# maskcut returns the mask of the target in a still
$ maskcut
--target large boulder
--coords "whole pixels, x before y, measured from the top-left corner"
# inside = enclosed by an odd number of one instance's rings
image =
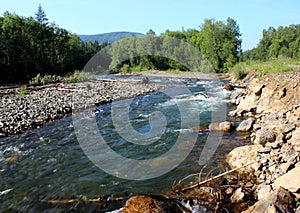
[[[209,125],[209,129],[215,131],[223,131],[227,132],[232,130],[234,125],[234,123],[232,122],[224,121],[226,122],[216,123],[212,123]]]
[[[226,157],[226,161],[232,169],[243,167],[245,165],[253,162],[253,164],[250,165],[244,168],[241,168],[240,171],[249,172],[249,173],[256,169],[256,163],[254,163],[256,161],[255,156],[257,154],[257,150],[262,147],[259,145],[248,145],[246,146],[238,147],[231,151]]]
[[[251,130],[252,127],[255,120],[254,118],[249,118],[245,120],[240,123],[236,130],[242,132],[246,132],[250,130]]]

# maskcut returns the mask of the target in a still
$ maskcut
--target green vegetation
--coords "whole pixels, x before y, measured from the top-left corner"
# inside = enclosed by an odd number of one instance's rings
[[[243,62],[237,64],[231,69],[230,69],[232,73],[234,73],[236,79],[241,79],[250,71],[254,71],[258,72],[258,76],[261,77],[266,74],[271,73],[281,73],[291,71],[299,71],[300,59],[300,25],[291,25],[287,27],[280,26],[276,29],[271,27],[267,30],[263,30],[263,36],[259,43],[257,47],[242,54],[242,58]]]
[[[226,22],[211,20],[206,20],[199,30],[193,29],[181,32],[175,32],[167,30],[164,34],[157,36],[154,31],[150,30],[145,37],[139,38],[135,36],[128,38],[124,38],[120,41],[113,44],[111,52],[112,59],[109,68],[116,71],[120,71],[125,73],[130,72],[139,72],[145,70],[177,70],[186,71],[190,70],[197,71],[202,71],[226,72],[239,61],[239,57],[241,54],[241,42],[239,28],[235,20],[228,18]],[[164,53],[169,58],[160,57],[160,53]],[[185,61],[187,64],[178,63],[178,59]],[[205,60],[201,60],[203,56],[210,62],[211,66]],[[187,45],[188,42],[191,46]]]
[[[287,27],[281,26],[276,29],[272,27],[266,30],[263,30],[263,36],[259,43],[257,47],[251,50],[247,51],[243,54],[243,60],[249,60],[247,59],[265,61],[269,60],[285,58],[292,59],[300,59],[300,25],[291,25]]]
[[[94,75],[90,73],[77,70],[76,70],[65,79],[67,83],[75,83],[88,81],[95,80],[95,75]]]
[[[25,85],[21,85],[23,86],[20,86],[19,96],[21,96],[21,97],[26,95],[27,93],[27,86]]]
[[[56,75],[63,76],[77,69],[82,69],[91,57],[107,44],[100,45],[96,42],[85,43],[77,36],[64,29],[60,28],[54,23],[49,23],[45,13],[40,5],[34,17],[28,17],[28,18],[7,12],[0,18],[0,83],[26,83],[31,79],[39,74],[45,78],[45,75]]]
[[[57,75],[52,75],[46,74],[43,76],[40,75],[40,73],[38,73],[37,76],[36,76],[29,81],[30,84],[45,84],[53,82],[55,82],[59,81],[60,77],[56,76]]]
[[[268,73],[282,72],[299,70],[300,60],[300,25],[291,25],[287,27],[270,28],[263,31],[263,37],[256,48],[242,53],[241,48],[241,34],[237,22],[229,17],[226,21],[217,21],[213,19],[208,19],[197,29],[191,29],[180,31],[167,31],[158,37],[152,29],[143,38],[134,34],[130,37],[124,37],[107,49],[103,49],[108,43],[99,44],[98,42],[85,42],[75,35],[53,23],[49,22],[43,9],[40,5],[34,17],[23,17],[7,12],[0,19],[0,84],[17,83],[44,84],[57,81],[57,76],[67,76],[66,82],[77,82],[94,79],[91,74],[73,70],[81,70],[92,57],[101,50],[105,50],[95,57],[96,63],[91,64],[89,69],[96,74],[101,71],[108,71],[108,73],[133,73],[151,70],[160,70],[174,73],[182,71],[219,72],[233,72],[237,79],[243,79],[249,71],[258,71],[260,77]],[[178,63],[183,60],[185,64]],[[99,65],[99,61],[104,63]],[[204,58],[208,60],[200,60]]]
[[[282,73],[292,71],[296,71],[299,69],[297,65],[299,64],[299,61],[296,61],[292,59],[279,59],[277,60],[273,59],[275,60],[263,61],[265,62],[250,60],[236,64],[230,71],[232,72],[237,80],[241,80],[242,79],[246,76],[248,72],[253,71],[258,72],[258,76],[261,77],[266,74],[271,73]]]

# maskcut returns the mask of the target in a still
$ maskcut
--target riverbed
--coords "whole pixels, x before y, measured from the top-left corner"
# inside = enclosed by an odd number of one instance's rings
[[[130,144],[116,129],[112,112],[114,108],[122,108],[122,101],[100,105],[93,113],[100,134],[111,149],[125,158],[140,160],[144,160],[156,158],[165,154],[175,145],[184,150],[190,150],[187,157],[174,168],[169,171],[151,179],[139,180],[126,179],[110,174],[95,163],[82,147],[82,143],[78,138],[78,129],[74,123],[74,116],[69,116],[42,126],[37,129],[26,131],[20,134],[0,139],[0,211],[20,211],[27,212],[31,211],[38,212],[46,210],[61,211],[87,211],[93,209],[98,204],[87,204],[75,207],[74,205],[55,205],[42,202],[44,200],[87,199],[101,196],[116,197],[120,196],[125,197],[134,194],[154,194],[165,193],[171,190],[173,183],[193,173],[198,173],[205,165],[199,165],[199,158],[211,134],[210,131],[196,132],[192,128],[182,128],[182,110],[179,106],[184,106],[183,110],[196,112],[198,125],[207,125],[211,123],[212,119],[216,122],[223,122],[232,106],[228,100],[229,93],[222,89],[225,82],[217,80],[150,77],[150,83],[154,83],[171,86],[171,88],[150,93],[144,96],[139,96],[130,100],[129,121],[135,131],[144,135],[151,130],[149,119],[154,112],[160,112],[164,116],[166,124],[163,132],[157,140],[149,145]],[[217,149],[205,163],[206,167],[203,172],[203,176],[214,170],[211,174],[217,174],[226,170],[225,155],[235,147],[245,145],[248,141],[243,133],[222,133]],[[110,203],[100,207],[102,211],[111,211],[121,207],[122,203]],[[106,167],[117,168],[116,159],[107,159]],[[180,135],[184,135],[184,141],[180,141],[179,145],[175,143]],[[92,135],[88,135],[90,141],[98,141]],[[187,93],[178,92],[177,88],[184,88]],[[122,114],[122,110],[118,110],[118,115]],[[160,117],[151,119],[160,121]],[[195,139],[194,143],[189,142]],[[125,109],[123,113],[128,113]],[[221,109],[225,113],[220,113]],[[176,159],[176,155],[171,157]]]

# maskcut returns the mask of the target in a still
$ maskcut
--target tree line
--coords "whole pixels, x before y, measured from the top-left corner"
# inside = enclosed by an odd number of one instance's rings
[[[243,60],[255,60],[264,61],[282,58],[300,59],[300,24],[296,25],[292,25],[284,27],[280,25],[276,30],[274,27],[270,27],[267,29],[263,30],[262,37],[257,47],[243,53]]]
[[[58,75],[62,76],[77,69],[82,69],[90,58],[106,45],[93,42],[84,43],[77,35],[73,34],[53,23],[50,24],[43,9],[40,5],[34,17],[24,17],[7,12],[0,18],[0,83],[26,83],[38,74],[43,75]]]
[[[267,61],[271,59],[286,58],[300,59],[300,25],[291,25],[287,27],[270,28],[263,31],[263,35],[257,47],[243,53],[241,49],[241,34],[237,22],[229,17],[226,21],[217,21],[213,19],[208,19],[197,29],[191,29],[179,31],[173,31],[167,30],[158,37],[152,29],[143,37],[133,36],[129,38],[125,38],[111,45],[104,54],[94,58],[99,60],[89,67],[92,71],[103,70],[108,70],[116,72],[124,72],[150,70],[169,70],[223,72],[227,72],[240,61],[251,60]],[[35,76],[54,75],[63,76],[76,70],[81,70],[94,55],[108,45],[107,43],[101,44],[97,42],[83,42],[77,35],[73,34],[54,23],[50,23],[42,7],[40,5],[34,17],[24,17],[7,12],[0,18],[0,83],[26,83]],[[105,64],[97,64],[100,60]]]
[[[226,72],[240,60],[241,52],[241,43],[239,27],[234,19],[228,18],[226,22],[218,21],[211,19],[206,20],[201,26],[199,30],[195,29],[190,29],[186,31],[167,31],[159,36],[156,36],[155,32],[151,30],[147,33],[145,37],[139,38],[133,36],[130,38],[124,38],[119,42],[115,43],[112,47],[111,53],[112,57],[111,68],[124,72],[132,70],[140,71],[144,69],[148,70],[153,69],[162,70],[175,69],[184,71],[193,69],[195,71],[207,71],[222,72]],[[170,58],[159,57],[161,52],[162,52]],[[179,63],[176,59],[187,62],[185,64]],[[136,57],[134,55],[143,55]]]

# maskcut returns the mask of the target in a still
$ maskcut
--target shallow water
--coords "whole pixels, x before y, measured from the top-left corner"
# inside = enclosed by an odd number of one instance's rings
[[[92,115],[96,118],[98,131],[111,149],[123,157],[136,160],[146,160],[156,158],[171,150],[180,135],[184,135],[184,140],[179,143],[178,148],[183,150],[190,149],[191,151],[185,160],[169,172],[160,176],[147,180],[129,180],[116,177],[105,172],[94,164],[82,149],[82,145],[78,141],[79,136],[74,133],[83,132],[85,140],[98,141],[94,134],[89,134],[88,126],[82,121],[80,130],[75,131],[72,116],[62,119],[32,131],[28,131],[20,135],[0,139],[0,211],[18,211],[22,212],[37,211],[85,211],[92,210],[96,204],[87,204],[82,206],[68,205],[52,205],[40,202],[43,200],[54,199],[59,200],[77,198],[96,198],[101,195],[118,196],[127,196],[131,194],[156,194],[170,191],[174,182],[190,174],[199,172],[203,166],[198,164],[199,158],[206,143],[210,133],[197,134],[195,145],[188,140],[193,140],[195,133],[184,127],[181,122],[186,118],[181,117],[182,111],[179,106],[184,106],[186,111],[196,110],[199,122],[203,124],[209,124],[212,118],[216,121],[222,121],[225,117],[220,113],[222,102],[226,108],[226,112],[230,110],[231,105],[225,99],[229,94],[222,90],[222,83],[215,81],[186,80],[153,78],[150,82],[163,83],[167,81],[173,85],[188,88],[192,94],[182,94],[175,97],[168,96],[174,88],[166,91],[160,91],[152,93],[146,96],[133,99],[130,105],[129,114],[130,123],[135,131],[143,135],[152,130],[148,119],[154,115],[153,121],[156,128],[165,130],[155,141],[143,146],[138,141],[131,143],[122,137],[122,126],[117,130],[112,115],[113,109],[119,110],[117,116],[122,117],[122,112],[127,113],[123,109],[122,101],[98,107],[98,112]],[[206,162],[207,166],[204,172],[204,176],[213,169],[215,174],[224,171],[226,167],[224,156],[235,147],[247,143],[239,133],[223,134],[217,150],[212,157]],[[122,203],[104,205],[100,207],[101,211],[109,211],[119,207]],[[107,159],[105,165],[111,168],[118,168],[117,159]],[[166,125],[160,127],[162,114],[165,120]],[[163,164],[168,162],[159,161],[158,167],[163,168]],[[152,113],[158,111],[162,113],[157,117]],[[198,94],[197,98],[193,100],[193,94]],[[201,92],[209,97],[201,96]],[[147,144],[148,138],[142,142]],[[176,159],[175,153],[171,158]],[[125,170],[131,171],[132,167]]]

